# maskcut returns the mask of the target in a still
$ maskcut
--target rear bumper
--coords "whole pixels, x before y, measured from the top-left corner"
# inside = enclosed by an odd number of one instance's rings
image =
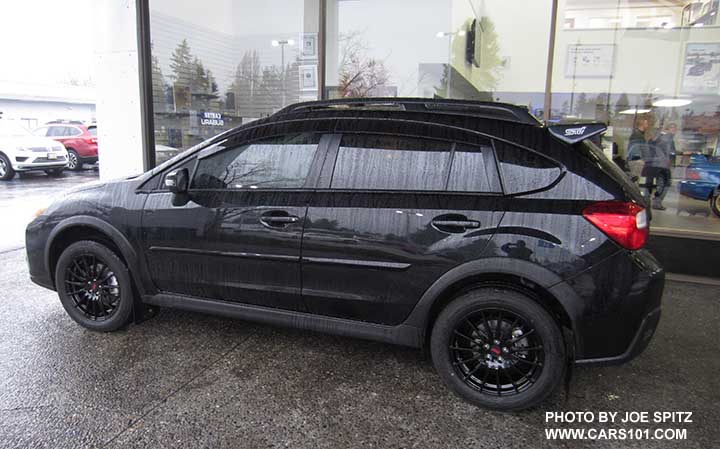
[[[625,363],[633,359],[642,353],[648,345],[652,338],[659,323],[661,312],[659,307],[645,316],[630,345],[624,353],[617,356],[600,358],[576,360],[575,363],[579,365],[594,365],[598,366],[609,365],[616,365]]]

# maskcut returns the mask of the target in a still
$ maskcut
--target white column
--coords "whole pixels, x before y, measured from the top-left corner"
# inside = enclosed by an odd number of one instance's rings
[[[140,83],[137,34],[137,13],[135,0],[96,0],[92,3],[94,8],[95,62],[94,67],[97,92],[97,115],[100,167],[100,179],[109,179],[141,173],[143,169],[143,158]]]

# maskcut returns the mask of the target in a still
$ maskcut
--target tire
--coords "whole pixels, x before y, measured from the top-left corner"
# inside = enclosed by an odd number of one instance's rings
[[[70,317],[80,325],[91,330],[106,332],[117,330],[128,323],[133,309],[133,290],[129,272],[124,264],[115,253],[105,246],[95,241],[77,241],[65,249],[58,260],[55,271],[55,283],[61,303]]]
[[[709,201],[710,203],[710,207],[713,213],[718,217],[720,217],[720,190],[717,190],[711,197]]]
[[[10,160],[4,154],[0,153],[0,180],[4,181],[8,181],[14,178],[16,173],[11,164]]]
[[[45,170],[45,172],[48,176],[55,177],[59,177],[63,176],[64,168],[59,168],[57,169]]]
[[[527,296],[512,290],[488,287],[469,291],[456,298],[443,309],[434,324],[431,336],[431,353],[434,364],[440,376],[448,387],[463,399],[477,406],[502,411],[515,411],[535,406],[551,395],[563,380],[566,367],[565,347],[560,329],[552,317],[539,305]]]
[[[80,157],[76,151],[72,149],[67,149],[68,156],[68,160],[67,169],[74,171],[78,171],[82,170],[83,165],[82,161]]]

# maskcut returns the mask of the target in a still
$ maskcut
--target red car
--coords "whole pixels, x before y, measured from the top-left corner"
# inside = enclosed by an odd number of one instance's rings
[[[62,143],[66,147],[68,154],[68,161],[67,168],[71,170],[81,170],[84,164],[94,164],[98,159],[97,128],[95,125],[86,126],[79,122],[61,122],[50,122],[45,125],[34,130],[33,134],[37,136],[47,137]]]

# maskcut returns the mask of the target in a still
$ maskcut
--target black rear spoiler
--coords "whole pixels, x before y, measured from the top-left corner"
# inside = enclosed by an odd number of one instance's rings
[[[551,135],[561,141],[570,144],[574,144],[586,139],[603,133],[607,130],[607,126],[602,123],[585,123],[583,124],[570,124],[549,126],[548,129]]]

